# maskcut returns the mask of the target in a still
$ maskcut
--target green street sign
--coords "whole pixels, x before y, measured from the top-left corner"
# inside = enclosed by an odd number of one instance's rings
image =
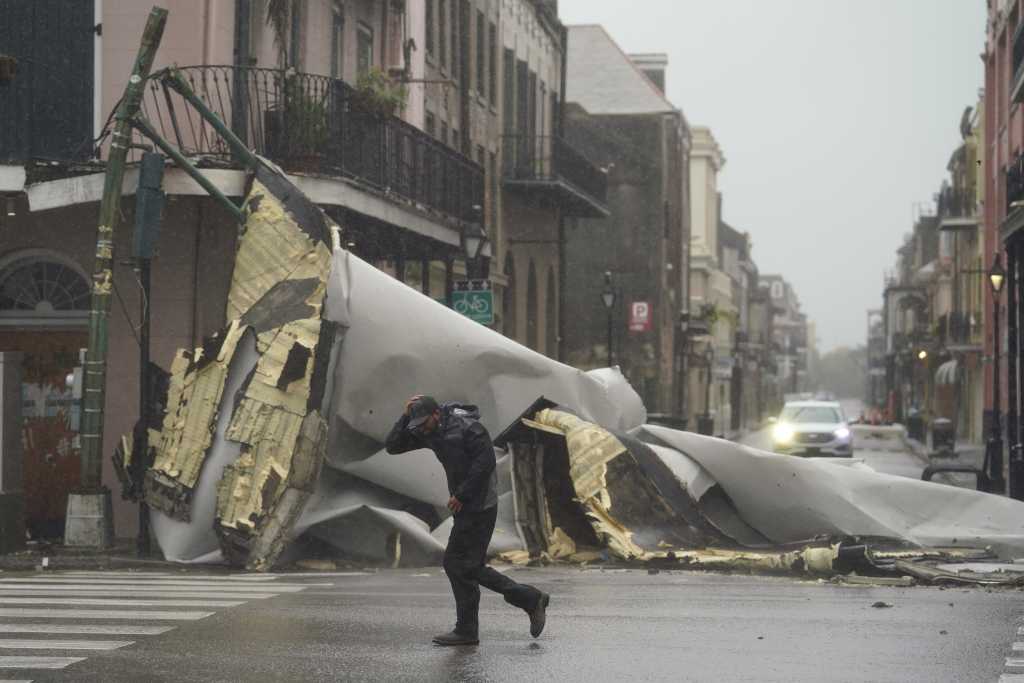
[[[487,326],[494,324],[493,301],[493,295],[490,280],[468,280],[453,282],[452,301],[452,309],[464,315],[474,321]]]

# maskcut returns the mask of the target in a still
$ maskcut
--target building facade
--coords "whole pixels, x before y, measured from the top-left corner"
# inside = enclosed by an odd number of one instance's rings
[[[678,418],[686,414],[686,346],[681,323],[688,306],[688,178],[689,129],[685,117],[664,95],[667,59],[661,54],[627,55],[601,26],[573,26],[569,28],[569,48],[566,135],[573,145],[607,172],[609,218],[596,220],[583,218],[573,223],[567,234],[567,274],[566,361],[582,369],[617,364],[643,398],[649,412]],[[607,308],[601,297],[606,292],[612,297]]]

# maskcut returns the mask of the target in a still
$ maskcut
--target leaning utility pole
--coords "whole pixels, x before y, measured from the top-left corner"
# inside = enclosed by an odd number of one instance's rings
[[[120,205],[126,160],[133,132],[133,120],[139,110],[145,87],[166,24],[167,12],[164,8],[153,7],[148,18],[135,63],[126,89],[115,113],[116,124],[112,137],[98,224],[96,250],[92,287],[88,348],[84,371],[83,415],[81,437],[81,480],[79,489],[68,497],[65,539],[65,545],[103,547],[109,545],[113,536],[110,493],[102,484],[102,459],[107,352],[108,348],[108,319],[113,278],[112,270],[115,232],[120,218]]]

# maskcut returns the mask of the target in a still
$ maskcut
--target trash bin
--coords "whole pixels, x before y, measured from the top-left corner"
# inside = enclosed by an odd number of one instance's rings
[[[697,421],[697,434],[713,436],[714,428],[714,418],[711,416],[698,416]]]
[[[935,452],[942,452],[953,453],[955,450],[955,435],[953,422],[946,418],[935,418],[931,424],[932,448]]]
[[[908,415],[906,422],[907,434],[908,438],[923,442],[925,439],[925,425],[924,420],[920,413],[916,411],[912,411]]]

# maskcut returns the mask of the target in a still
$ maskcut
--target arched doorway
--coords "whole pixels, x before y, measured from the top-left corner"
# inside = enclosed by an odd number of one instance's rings
[[[538,351],[538,312],[539,306],[537,286],[536,270],[532,258],[529,263],[527,285],[527,297],[526,342],[528,347]]]
[[[558,359],[558,344],[557,301],[556,280],[554,268],[550,267],[548,270],[545,299],[546,303],[545,313],[546,321],[546,328],[545,332],[546,342],[546,355],[553,359]]]
[[[0,350],[22,352],[22,387],[23,485],[25,497],[27,527],[33,538],[61,538],[63,534],[67,495],[80,481],[79,429],[80,407],[69,380],[79,363],[79,350],[87,345],[90,292],[89,279],[82,269],[58,254],[45,250],[25,250],[0,259]]]
[[[516,284],[515,263],[512,254],[507,253],[503,271],[507,281],[503,293],[502,300],[503,334],[514,341],[517,337],[516,294]]]

